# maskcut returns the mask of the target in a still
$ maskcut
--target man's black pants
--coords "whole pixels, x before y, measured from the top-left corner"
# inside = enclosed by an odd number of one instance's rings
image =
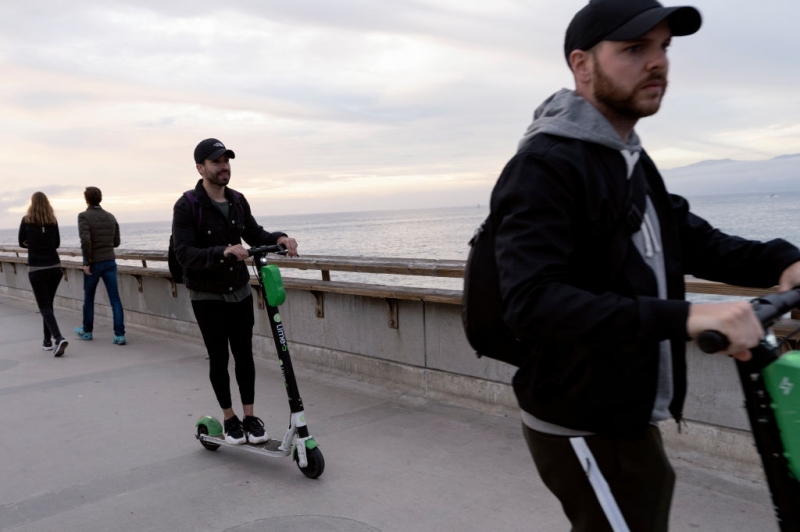
[[[228,369],[229,357],[228,344],[234,357],[235,373],[243,406],[254,404],[255,370],[252,349],[252,334],[254,323],[253,298],[249,295],[244,301],[234,303],[215,300],[192,300],[192,307],[209,356],[210,368],[209,377],[221,409],[231,408],[232,404]]]
[[[649,426],[644,435],[637,439],[619,439],[596,435],[581,437],[554,436],[535,431],[523,424],[523,432],[537,468],[544,483],[558,498],[575,532],[667,532],[669,515],[675,479],[675,474],[665,453],[660,432],[656,426]]]

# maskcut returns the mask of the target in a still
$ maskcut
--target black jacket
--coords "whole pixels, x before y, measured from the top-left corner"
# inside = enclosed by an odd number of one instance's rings
[[[265,231],[252,216],[249,204],[243,196],[226,187],[225,195],[229,203],[229,219],[225,219],[219,209],[213,205],[204,188],[200,179],[193,192],[198,201],[199,212],[195,212],[192,204],[184,195],[174,204],[172,232],[174,249],[177,259],[184,269],[184,281],[188,289],[216,293],[229,293],[249,282],[250,278],[245,262],[223,257],[227,246],[239,244],[243,238],[250,246],[273,245],[286,233]]]
[[[27,261],[29,266],[40,267],[51,266],[59,264],[60,260],[57,250],[60,246],[60,236],[58,224],[42,226],[28,223],[23,219],[19,228],[18,239],[19,246],[28,249],[28,256]]]
[[[513,386],[521,408],[542,420],[573,429],[624,436],[637,436],[647,427],[654,404],[658,373],[659,341],[670,340],[673,359],[674,397],[669,411],[680,420],[686,389],[685,341],[689,304],[685,300],[684,274],[736,285],[767,288],[776,284],[783,269],[800,259],[799,249],[780,239],[762,243],[726,235],[691,213],[685,199],[667,193],[661,177],[644,151],[635,171],[644,173],[659,218],[667,281],[668,300],[659,299],[656,278],[627,236],[624,241],[615,229],[622,210],[627,174],[627,166],[620,152],[589,142],[539,134],[509,162],[500,177],[491,198],[492,222],[497,229],[496,246],[504,318],[517,335],[532,345],[530,356],[513,378]],[[615,271],[609,271],[608,249],[623,250],[624,259]]]

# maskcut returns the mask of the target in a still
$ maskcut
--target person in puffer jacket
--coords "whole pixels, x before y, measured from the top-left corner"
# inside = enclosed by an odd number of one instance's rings
[[[112,214],[101,207],[102,193],[98,187],[89,186],[83,191],[88,208],[78,215],[78,227],[83,259],[84,285],[83,326],[75,328],[76,335],[83,340],[93,340],[94,304],[95,293],[101,278],[106,289],[113,316],[113,333],[112,344],[119,345],[126,345],[123,309],[118,289],[117,268],[114,249],[120,245],[120,232],[118,223]]]

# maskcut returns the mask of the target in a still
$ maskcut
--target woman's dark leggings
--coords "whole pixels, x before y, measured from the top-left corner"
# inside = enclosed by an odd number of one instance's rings
[[[252,334],[254,322],[253,299],[250,295],[243,301],[236,303],[213,300],[192,300],[192,307],[209,356],[210,368],[209,377],[220,407],[224,409],[231,408],[232,404],[228,368],[229,358],[228,343],[235,362],[235,374],[242,404],[249,405],[254,404],[255,370],[252,351]]]
[[[43,320],[43,335],[45,343],[49,345],[51,336],[56,339],[62,338],[53,310],[53,304],[57,289],[63,276],[62,269],[59,267],[33,271],[28,274],[34,295]]]

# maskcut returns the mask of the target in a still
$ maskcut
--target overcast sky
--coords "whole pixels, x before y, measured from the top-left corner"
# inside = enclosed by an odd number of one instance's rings
[[[74,225],[76,214],[85,207],[81,190],[91,184],[104,190],[104,205],[123,222],[169,220],[173,202],[198,179],[192,158],[193,147],[203,138],[216,137],[236,152],[231,185],[246,194],[256,213],[270,214],[485,204],[495,180],[540,102],[561,87],[574,87],[562,51],[564,29],[585,0],[335,0],[208,1],[204,0],[94,0],[5,2],[0,23],[0,156],[5,179],[0,195],[0,227],[16,227],[34,190],[49,194],[62,225]],[[697,0],[704,22],[699,34],[672,42],[670,88],[660,114],[642,121],[637,128],[647,150],[663,170],[711,159],[759,160],[800,152],[800,70],[797,66],[796,22],[800,17],[798,0]]]

